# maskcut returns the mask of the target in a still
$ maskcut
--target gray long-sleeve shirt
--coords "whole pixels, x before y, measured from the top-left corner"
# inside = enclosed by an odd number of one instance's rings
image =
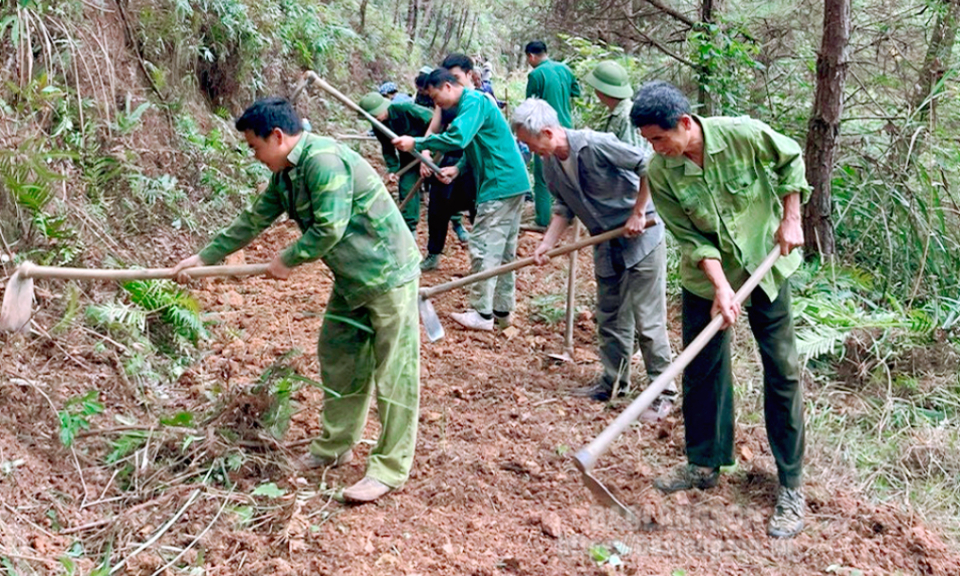
[[[568,220],[578,217],[593,235],[623,226],[629,218],[636,203],[641,175],[645,174],[648,158],[644,150],[625,144],[611,134],[592,131],[565,129],[569,147],[569,159],[576,168],[576,182],[564,169],[560,160],[553,155],[543,160],[543,172],[548,188],[557,200],[552,211]],[[644,259],[664,238],[664,225],[659,222],[637,237],[619,239],[602,243],[595,247],[595,271],[600,278],[616,275],[614,260],[622,257],[624,266],[630,268]],[[653,203],[649,202],[644,212],[648,220],[657,217]]]

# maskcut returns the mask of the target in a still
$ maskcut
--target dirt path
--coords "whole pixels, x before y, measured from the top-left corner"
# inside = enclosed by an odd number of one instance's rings
[[[564,393],[591,381],[599,367],[592,351],[593,323],[588,314],[580,315],[575,338],[580,364],[556,365],[544,356],[561,350],[562,324],[550,326],[530,321],[529,296],[564,291],[564,265],[559,261],[548,268],[519,274],[516,335],[466,333],[453,327],[446,315],[465,306],[462,291],[443,295],[434,302],[448,330],[445,340],[423,344],[420,436],[415,467],[406,487],[370,506],[348,507],[331,500],[330,492],[360,479],[369,444],[361,444],[355,462],[333,472],[301,475],[285,464],[305,449],[252,451],[246,464],[229,473],[236,492],[199,498],[158,543],[181,550],[200,535],[198,546],[183,557],[205,567],[204,575],[373,574],[722,574],[854,574],[960,574],[960,559],[915,519],[893,509],[860,501],[841,486],[808,485],[809,527],[795,541],[773,542],[764,533],[776,482],[762,426],[740,425],[737,451],[745,462],[715,490],[663,497],[651,488],[654,475],[682,459],[682,427],[675,417],[658,426],[640,425],[621,437],[596,472],[649,522],[650,530],[635,532],[592,502],[568,456],[614,418],[623,404],[608,407]],[[101,540],[125,530],[142,542],[189,499],[191,484],[150,494],[148,499],[83,507],[91,502],[125,497],[109,469],[88,457],[84,439],[78,442],[79,459],[57,445],[53,410],[39,394],[48,381],[81,389],[94,385],[118,405],[130,404],[131,389],[116,378],[113,366],[92,363],[86,372],[54,348],[44,355],[51,360],[41,367],[18,363],[18,358],[37,358],[41,351],[7,346],[0,354],[4,367],[0,398],[0,461],[24,460],[16,473],[0,474],[0,542],[8,553],[15,548],[29,566],[58,569],[54,562],[75,540],[52,527],[49,509],[65,528],[117,517],[114,533],[93,527]],[[207,357],[164,391],[165,412],[200,405],[212,389],[236,390],[256,381],[267,367],[293,348],[304,351],[291,362],[301,374],[316,378],[315,340],[331,280],[321,264],[301,268],[287,283],[250,278],[242,283],[208,282],[193,292],[219,323]],[[269,480],[286,492],[267,522],[239,527],[237,511],[255,487]],[[321,393],[306,387],[295,397],[301,406],[284,441],[295,442],[317,435]],[[296,234],[289,225],[276,227],[247,249],[247,262],[264,261]],[[424,276],[422,285],[435,285],[467,269],[466,252],[452,237],[440,271]],[[150,574],[164,563],[150,551],[130,560],[128,574]],[[587,551],[600,544],[615,552],[624,565],[598,567]],[[581,254],[581,294],[592,291],[590,254]],[[527,233],[521,237],[520,253],[531,254],[539,236]],[[364,438],[377,438],[376,419],[372,417]],[[16,375],[29,373],[37,384],[23,384]],[[127,541],[120,557],[130,553],[137,542]],[[152,503],[152,510],[136,509],[138,501]]]

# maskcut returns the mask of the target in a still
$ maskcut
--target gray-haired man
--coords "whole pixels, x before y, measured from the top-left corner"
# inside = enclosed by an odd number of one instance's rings
[[[646,221],[656,216],[644,178],[647,156],[643,150],[624,143],[611,134],[563,128],[554,109],[545,101],[531,97],[514,111],[510,124],[517,136],[542,158],[544,179],[555,200],[551,222],[533,257],[541,264],[547,261],[546,253],[554,246],[574,218],[579,218],[593,235],[624,226],[628,228],[627,236],[596,245],[594,256],[598,295],[597,318],[603,374],[598,382],[579,392],[602,402],[626,389],[630,382],[630,362],[636,339],[651,381],[664,371],[671,361],[671,350],[666,330],[664,226],[659,222],[644,232]],[[661,420],[671,409],[676,395],[676,386],[672,384],[640,418],[649,421]]]

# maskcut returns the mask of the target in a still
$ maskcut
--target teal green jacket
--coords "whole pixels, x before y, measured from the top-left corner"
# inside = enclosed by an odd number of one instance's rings
[[[526,89],[526,98],[537,97],[543,99],[556,111],[561,125],[566,128],[573,128],[571,113],[571,98],[580,96],[581,92],[579,84],[568,66],[562,63],[547,59],[534,68],[528,75],[528,81]]]
[[[517,144],[503,116],[495,104],[483,93],[476,90],[464,89],[458,104],[458,113],[444,132],[420,138],[415,138],[416,149],[437,151],[446,153],[461,149],[465,151],[465,157],[474,171],[478,186],[477,203],[481,203],[521,195],[530,190],[529,177]]]
[[[763,122],[746,117],[719,117],[703,118],[695,116],[703,131],[704,144],[703,169],[685,156],[675,157],[654,156],[647,173],[652,199],[661,218],[680,246],[682,255],[680,269],[681,285],[695,295],[712,300],[714,296],[712,284],[699,266],[700,261],[707,259],[720,260],[725,275],[732,288],[738,289],[772,249],[783,213],[782,198],[793,193],[801,193],[801,203],[808,199],[811,188],[807,183],[801,149],[797,142],[775,131]],[[802,263],[801,251],[796,250],[777,261],[771,274],[766,275],[759,286],[772,301],[776,299],[780,286]]]
[[[414,240],[394,202],[374,169],[357,153],[331,139],[303,132],[300,140],[288,156],[291,167],[273,175],[265,191],[225,229],[218,234],[199,254],[205,264],[214,264],[229,254],[244,247],[284,212],[297,223],[303,235],[279,254],[283,262],[289,268],[321,258],[335,276],[334,291],[343,296],[351,308],[355,308],[419,276],[420,255]]]

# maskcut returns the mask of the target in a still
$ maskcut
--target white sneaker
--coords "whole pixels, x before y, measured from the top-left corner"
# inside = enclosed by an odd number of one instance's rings
[[[463,313],[456,313],[450,314],[453,320],[464,327],[470,329],[484,331],[492,331],[494,324],[494,318],[487,319],[483,318],[477,311],[472,309]]]

